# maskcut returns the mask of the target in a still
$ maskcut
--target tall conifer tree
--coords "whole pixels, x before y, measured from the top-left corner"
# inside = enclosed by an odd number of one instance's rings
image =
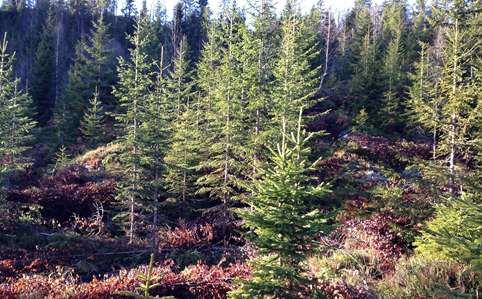
[[[376,63],[378,55],[378,38],[375,34],[374,26],[368,1],[358,0],[355,4],[353,11],[354,15],[353,33],[352,40],[347,50],[350,68],[352,73],[350,91],[356,98],[347,104],[349,112],[352,117],[357,117],[359,113],[367,113],[372,119],[376,118],[379,107],[380,90],[376,68]]]
[[[466,30],[461,25],[459,19],[455,19],[448,32],[447,37],[447,44],[443,54],[443,64],[442,76],[440,79],[440,86],[441,90],[440,95],[443,99],[443,103],[440,109],[441,133],[441,150],[448,153],[449,157],[449,185],[452,192],[455,192],[455,183],[456,177],[455,162],[456,156],[468,149],[470,144],[469,133],[472,127],[481,116],[481,108],[479,104],[480,97],[480,93],[475,83],[473,74],[467,72],[471,67],[470,57],[475,53],[476,49],[480,49],[480,43],[471,39]]]
[[[430,103],[425,111],[419,111],[418,114],[435,116],[440,131],[438,152],[448,156],[448,183],[451,194],[456,195],[456,185],[460,182],[455,166],[457,157],[475,148],[478,138],[472,134],[482,114],[479,102],[480,96],[477,86],[477,71],[473,72],[480,66],[480,60],[473,58],[480,49],[480,43],[475,36],[471,34],[473,13],[468,10],[468,4],[455,1],[454,8],[448,11],[443,8],[439,8],[450,16],[450,21],[441,25],[446,26],[445,42],[441,56],[441,70],[434,85],[438,90],[432,89]],[[425,120],[426,126],[431,124]]]
[[[103,14],[93,24],[94,28],[89,38],[83,36],[76,48],[75,60],[69,72],[67,85],[56,106],[55,117],[60,144],[74,142],[79,133],[80,122],[84,112],[88,106],[89,101],[95,93],[96,88],[98,88],[99,98],[106,106],[109,110],[113,110],[113,100],[110,95],[113,84],[115,80],[115,66],[113,52],[110,46],[110,36],[108,32],[108,27],[104,20]]]
[[[102,104],[99,98],[99,94],[97,88],[92,98],[89,102],[89,106],[86,111],[83,118],[81,125],[81,130],[83,138],[87,142],[89,147],[94,148],[100,144],[106,141],[104,124],[105,120],[105,112]]]
[[[175,195],[181,203],[185,203],[194,197],[197,189],[196,182],[200,175],[198,170],[198,166],[201,162],[201,148],[203,133],[200,129],[200,122],[201,118],[197,100],[185,104],[182,112],[178,116],[173,124],[174,131],[172,138],[172,143],[165,159],[167,166],[167,171],[165,177],[165,181],[168,187],[168,191]]]
[[[307,50],[303,47],[302,24],[298,14],[287,6],[283,17],[282,28],[282,37],[279,54],[274,71],[274,85],[272,95],[273,105],[270,113],[271,117],[271,136],[272,140],[279,140],[282,123],[286,121],[287,131],[296,131],[299,109],[311,108],[314,103],[313,98],[317,90],[317,70],[311,68],[309,61],[314,55],[318,55],[313,47]]]
[[[236,74],[236,64],[234,44],[239,40],[239,26],[243,26],[239,13],[233,3],[226,4],[226,9],[223,14],[224,20],[220,25],[220,31],[211,38],[219,37],[221,44],[225,47],[214,49],[204,49],[211,52],[203,56],[201,67],[202,72],[206,69],[212,69],[215,74],[203,79],[200,85],[204,88],[204,98],[202,102],[209,105],[208,109],[206,135],[203,145],[206,149],[206,159],[201,162],[200,169],[206,173],[196,181],[200,188],[197,193],[207,194],[212,198],[222,201],[220,206],[225,222],[229,216],[229,206],[232,199],[242,195],[248,167],[247,165],[246,136],[243,119],[245,112],[238,86],[238,74]],[[214,77],[218,81],[210,82],[204,81]],[[217,59],[217,66],[210,63]]]
[[[33,101],[36,111],[38,123],[40,126],[44,126],[51,119],[55,103],[55,90],[56,86],[55,77],[54,50],[54,29],[55,15],[52,7],[50,8],[47,18],[43,25],[39,44],[37,48],[33,67],[32,96]]]
[[[163,176],[166,170],[165,163],[165,156],[171,143],[173,112],[169,98],[169,94],[167,86],[168,84],[165,74],[166,70],[164,63],[164,48],[162,45],[158,63],[155,63],[154,69],[156,69],[152,90],[147,99],[146,112],[142,127],[143,137],[146,147],[144,160],[146,165],[146,191],[148,191],[147,201],[145,207],[149,209],[153,216],[153,224],[155,228],[158,223],[158,208],[161,196],[166,188]],[[146,39],[150,35],[145,35]],[[149,61],[151,58],[145,58]]]
[[[319,204],[328,191],[327,187],[323,184],[316,186],[307,172],[315,166],[306,160],[309,150],[306,144],[311,137],[302,131],[301,114],[300,112],[297,131],[291,135],[291,140],[285,130],[286,122],[282,127],[281,140],[276,149],[271,149],[272,154],[270,165],[263,171],[261,176],[254,184],[251,197],[246,200],[250,208],[239,212],[248,227],[254,230],[248,237],[259,250],[259,257],[251,263],[253,270],[252,279],[243,282],[238,290],[230,294],[230,298],[301,298],[301,286],[309,283],[309,279],[305,275],[304,261],[309,251],[313,251],[316,247],[316,236],[325,230],[324,224],[326,220],[320,213],[317,208]]]
[[[193,96],[193,87],[192,76],[193,76],[189,62],[187,45],[187,41],[184,37],[178,46],[176,55],[174,59],[173,68],[169,75],[168,85],[167,86],[170,97],[170,102],[173,104],[172,109],[174,113],[180,115],[185,107],[185,106]]]
[[[258,6],[253,8],[254,24],[252,31],[245,27],[241,27],[241,40],[238,44],[238,57],[241,88],[246,99],[248,112],[246,122],[249,123],[249,149],[252,162],[253,175],[256,175],[256,170],[265,160],[267,152],[263,145],[268,141],[267,136],[269,125],[269,113],[272,103],[271,95],[273,84],[272,80],[275,60],[279,41],[278,35],[279,31],[273,4],[271,0],[264,0],[259,2]]]
[[[7,35],[5,34],[0,45],[0,163],[0,182],[5,178],[4,175],[8,176],[14,171],[25,169],[30,164],[30,160],[26,157],[25,153],[30,148],[29,144],[33,138],[31,130],[35,126],[35,122],[30,118],[31,100],[28,94],[20,90],[20,80],[13,77],[13,69],[14,55],[7,53]]]
[[[194,95],[193,88],[192,74],[187,56],[187,43],[186,39],[182,39],[177,50],[178,52],[174,61],[174,67],[169,77],[168,84],[168,90],[171,106],[173,134],[172,139],[172,143],[166,157],[167,171],[165,179],[170,192],[177,196],[180,202],[184,202],[195,193],[195,182],[198,178],[195,169],[198,165],[199,161],[199,144],[201,136],[198,129],[199,117],[197,114],[197,100]]]
[[[432,158],[436,160],[437,152],[437,146],[439,122],[438,120],[439,116],[440,99],[436,98],[436,90],[432,87],[436,84],[433,71],[430,70],[433,66],[428,44],[421,43],[421,47],[419,61],[415,63],[414,73],[410,74],[411,85],[409,89],[409,99],[408,103],[410,110],[410,114],[415,124],[420,124],[425,128],[431,130],[432,134]]]
[[[140,209],[146,196],[145,192],[146,174],[146,150],[146,140],[143,128],[143,123],[146,119],[146,112],[150,93],[153,84],[152,79],[152,66],[148,61],[147,55],[142,51],[143,47],[147,41],[145,36],[141,35],[144,23],[140,17],[136,24],[136,29],[134,33],[130,38],[132,46],[130,50],[130,60],[120,58],[118,71],[119,75],[119,85],[114,88],[114,94],[117,98],[119,102],[121,112],[115,117],[121,129],[119,140],[124,149],[120,157],[124,172],[124,178],[118,196],[121,201],[126,204],[129,210],[128,213],[128,236],[131,243],[134,239],[135,235],[135,224]]]
[[[395,1],[386,6],[384,12],[385,16],[384,25],[386,34],[388,37],[388,44],[383,61],[384,92],[382,102],[383,107],[379,116],[383,121],[383,126],[391,132],[395,130],[401,131],[403,120],[402,116],[404,115],[405,107],[403,100],[404,97],[403,90],[405,86],[405,78],[403,70],[404,56],[404,50],[402,38],[404,27],[404,8],[402,4]]]

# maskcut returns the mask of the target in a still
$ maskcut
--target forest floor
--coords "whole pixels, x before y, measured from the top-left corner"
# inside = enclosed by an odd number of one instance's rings
[[[116,149],[103,147],[77,158],[75,163],[48,176],[19,178],[18,187],[8,194],[8,204],[19,207],[11,218],[17,221],[5,221],[0,232],[0,298],[135,298],[139,287],[144,282],[140,276],[146,273],[150,253],[155,251],[155,262],[152,271],[153,281],[157,284],[150,291],[150,295],[171,296],[178,298],[225,298],[236,279],[249,278],[250,270],[247,260],[256,254],[249,244],[243,240],[241,224],[234,217],[226,227],[213,209],[206,210],[202,203],[179,203],[167,200],[160,211],[161,228],[138,227],[139,240],[130,245],[113,218],[114,212],[119,209],[115,200],[116,182],[115,166],[107,166],[103,161],[108,152]],[[412,244],[422,225],[432,214],[431,194],[441,191],[424,166],[431,158],[431,145],[424,142],[411,142],[400,139],[395,140],[358,133],[352,133],[336,141],[330,148],[323,142],[319,142],[320,152],[328,153],[328,158],[321,160],[314,175],[320,180],[330,184],[332,191],[321,208],[331,219],[332,229],[324,233],[320,240],[323,250],[317,255],[308,259],[310,275],[319,281],[319,287],[329,296],[335,298],[373,298],[378,288],[393,276],[397,263],[412,253]]]

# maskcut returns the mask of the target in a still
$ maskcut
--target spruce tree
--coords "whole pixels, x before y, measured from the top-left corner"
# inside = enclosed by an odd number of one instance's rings
[[[108,27],[104,20],[102,14],[93,24],[93,30],[88,38],[83,36],[76,47],[75,61],[70,70],[68,76],[68,82],[63,93],[59,98],[55,111],[55,122],[57,127],[59,142],[67,144],[74,142],[80,132],[79,128],[82,117],[97,87],[98,88],[99,98],[106,106],[107,110],[112,111],[114,103],[113,98],[110,96],[112,87],[115,80],[115,67],[113,51],[110,45],[110,36],[108,32]]]
[[[418,60],[421,49],[421,43],[429,43],[433,39],[434,29],[429,23],[428,11],[429,5],[429,1],[425,0],[417,0],[413,11],[411,17],[412,21],[408,30],[405,46],[407,61],[410,63]],[[413,69],[413,65],[408,64],[410,71],[414,71]]]
[[[144,161],[145,161],[147,201],[144,207],[149,209],[153,216],[152,222],[155,228],[157,224],[158,208],[161,196],[166,187],[163,177],[166,170],[165,161],[165,156],[171,143],[173,114],[175,113],[170,102],[168,88],[167,89],[168,81],[165,75],[166,67],[164,65],[164,49],[161,45],[161,50],[159,60],[155,65],[154,69],[156,69],[152,90],[147,98],[144,120],[142,126],[142,133],[145,146]],[[147,52],[142,52],[146,54],[146,60],[151,61],[147,56]],[[149,37],[144,35],[144,40]],[[142,35],[142,32],[137,33]]]
[[[199,161],[206,160],[210,153],[210,146],[214,141],[216,137],[212,124],[213,118],[216,116],[214,112],[214,105],[211,99],[215,91],[220,73],[218,69],[222,55],[222,47],[221,36],[218,23],[213,21],[209,24],[208,37],[201,53],[201,58],[199,62],[196,66],[196,78],[195,82],[198,89],[196,96],[195,104],[197,117],[196,125],[199,131],[203,133],[198,150]],[[198,182],[199,178],[196,181],[196,194],[203,193]],[[197,169],[201,173],[203,167],[200,162]],[[189,108],[192,112],[194,105]]]
[[[203,133],[200,129],[200,122],[201,116],[198,109],[198,104],[195,99],[194,102],[185,104],[183,110],[177,118],[173,125],[174,130],[170,147],[165,159],[167,169],[165,177],[165,181],[168,187],[168,191],[176,196],[180,202],[185,203],[194,197],[197,190],[196,182],[200,175],[198,169],[202,156],[200,156]]]
[[[272,79],[273,75],[274,63],[277,54],[278,36],[279,35],[275,11],[272,1],[268,0],[259,1],[259,5],[253,8],[254,23],[252,32],[246,27],[242,27],[240,33],[241,39],[237,46],[239,55],[238,54],[240,82],[244,97],[247,103],[248,117],[246,121],[249,125],[249,149],[252,162],[253,176],[256,175],[256,170],[265,161],[267,152],[263,145],[267,140],[267,134],[269,126],[269,116],[268,114],[272,104],[271,95],[273,85]]]
[[[302,129],[300,112],[297,131],[289,136],[285,130],[287,123],[283,124],[282,138],[276,149],[271,149],[271,163],[262,173],[260,178],[253,183],[252,196],[246,199],[249,209],[240,210],[239,214],[245,222],[245,225],[254,231],[247,236],[258,249],[259,257],[251,262],[253,278],[242,282],[240,288],[230,294],[230,298],[302,298],[301,287],[309,282],[309,278],[305,274],[306,269],[304,262],[308,253],[313,252],[318,245],[315,241],[317,236],[324,231],[326,219],[317,208],[329,189],[324,184],[316,185],[307,173],[316,166],[306,160],[309,150],[307,143],[312,135],[307,135]]]
[[[318,88],[321,89],[331,74],[334,65],[333,61],[336,45],[334,42],[336,34],[336,24],[333,18],[332,13],[325,5],[323,1],[318,1],[307,14],[301,16],[303,22],[302,33],[303,38],[302,43],[304,44],[303,49],[308,50],[313,47],[317,55],[312,55],[309,60],[311,67],[317,69]]]
[[[246,117],[244,120],[246,126],[243,130],[249,133],[246,146],[247,153],[252,164],[252,174],[254,175],[257,168],[263,159],[263,151],[262,146],[263,142],[265,126],[268,122],[267,116],[269,99],[270,95],[269,92],[270,82],[264,78],[263,72],[267,71],[266,66],[262,66],[263,60],[265,59],[263,51],[265,51],[260,44],[261,40],[244,26],[239,29],[240,41],[234,44],[233,51],[236,61],[235,72],[239,74],[236,82],[237,88],[240,92],[241,102],[245,103]]]
[[[81,129],[82,135],[84,139],[87,143],[89,147],[94,148],[106,140],[104,123],[105,121],[105,112],[102,104],[99,98],[99,93],[97,89],[89,102],[89,106],[87,110],[84,115],[81,125]]]
[[[349,46],[349,36],[350,30],[348,22],[348,16],[344,16],[343,23],[340,24],[341,28],[339,28],[339,32],[336,37],[335,41],[338,45],[338,47],[335,56],[336,63],[334,65],[335,73],[337,82],[342,82],[348,79],[351,74],[351,69],[349,59],[350,58],[348,44]],[[346,105],[349,106],[354,106],[352,105]]]
[[[196,80],[196,85],[199,89],[203,108],[206,110],[206,119],[211,115],[208,111],[212,106],[208,96],[213,92],[217,82],[219,73],[216,71],[222,56],[221,48],[222,44],[220,31],[217,23],[213,22],[209,25],[208,38],[203,48],[200,61],[197,65],[196,71],[197,75]]]
[[[479,101],[480,97],[480,93],[477,87],[476,78],[471,70],[475,65],[476,61],[471,60],[471,56],[480,48],[480,43],[472,38],[464,27],[459,23],[459,19],[456,18],[448,29],[446,39],[446,45],[442,53],[443,61],[442,72],[438,84],[440,87],[438,103],[441,103],[440,107],[435,106],[437,110],[432,113],[438,113],[438,119],[440,123],[440,144],[439,148],[441,152],[448,154],[449,186],[451,193],[455,193],[456,181],[457,177],[455,164],[456,162],[456,156],[466,153],[474,145],[471,132],[481,115]]]
[[[439,259],[457,261],[468,265],[474,270],[478,272],[482,271],[482,249],[481,238],[482,236],[480,228],[482,224],[480,215],[482,215],[482,203],[480,197],[475,194],[463,193],[459,198],[454,198],[444,203],[438,204],[435,208],[435,217],[429,221],[421,236],[419,236],[414,244],[417,252],[423,255]]]
[[[159,61],[161,53],[165,52],[163,37],[163,25],[160,19],[158,19],[154,22],[152,21],[148,11],[147,7],[143,7],[138,17],[143,26],[140,26],[142,32],[139,33],[146,37],[146,42],[142,46],[141,51],[147,55],[149,62],[153,63],[157,63]]]
[[[419,72],[423,72],[424,68],[431,71],[429,76],[419,77],[412,88],[411,109],[413,114],[423,126],[433,130],[434,157],[447,156],[448,166],[447,178],[449,191],[455,197],[457,185],[462,183],[464,179],[456,173],[456,158],[474,151],[477,147],[479,139],[477,135],[478,125],[481,115],[479,102],[480,96],[477,86],[480,82],[479,72],[473,70],[480,68],[480,59],[476,58],[481,44],[473,34],[473,28],[478,26],[472,22],[477,18],[477,13],[469,9],[470,5],[464,2],[455,1],[447,3],[454,6],[450,9],[443,5],[436,5],[431,22],[437,25],[443,33],[440,37],[442,46],[431,51],[441,51],[439,61],[431,58],[429,65],[425,65],[421,61],[417,67]],[[430,79],[430,83],[422,83],[424,79]],[[427,89],[423,92],[424,84],[428,84]]]
[[[119,141],[123,145],[123,150],[120,156],[120,160],[123,167],[124,178],[121,184],[120,191],[118,195],[119,200],[128,207],[128,233],[129,241],[132,243],[135,237],[136,221],[138,214],[138,209],[143,208],[143,202],[146,197],[145,191],[146,175],[146,163],[151,162],[146,159],[146,140],[143,128],[143,123],[146,118],[146,112],[150,93],[152,89],[152,66],[148,61],[147,55],[142,52],[143,47],[147,41],[145,36],[141,35],[143,23],[141,19],[137,20],[135,33],[129,38],[132,45],[130,52],[130,60],[120,58],[118,71],[119,83],[114,89],[114,93],[120,105],[120,112],[115,116],[120,128]]]
[[[182,114],[184,108],[189,101],[193,97],[193,92],[192,71],[191,72],[188,56],[187,41],[184,37],[178,46],[176,55],[174,59],[173,68],[169,75],[167,86],[171,104],[173,105],[172,109],[174,113],[178,115]]]
[[[167,170],[165,178],[169,191],[172,193],[183,203],[195,193],[195,182],[198,177],[195,169],[199,162],[199,151],[200,133],[198,129],[199,117],[196,110],[197,103],[193,91],[193,87],[192,74],[187,56],[187,43],[184,38],[177,49],[178,52],[174,61],[174,66],[169,76],[168,87],[169,100],[172,106],[170,110],[172,114],[172,124],[173,130],[172,143],[166,156]]]
[[[445,33],[441,56],[440,73],[435,73],[434,83],[429,91],[426,109],[420,109],[420,105],[415,105],[414,111],[423,125],[439,128],[437,154],[448,158],[448,182],[449,196],[435,207],[435,217],[429,221],[421,236],[415,241],[416,252],[434,258],[457,261],[470,266],[476,273],[482,270],[481,249],[480,216],[482,212],[480,198],[480,155],[477,151],[480,147],[480,126],[482,114],[480,104],[480,45],[478,29],[480,21],[480,3],[461,1],[449,1],[435,4],[432,22],[438,25],[441,32]],[[456,170],[456,158],[466,154],[472,154],[476,163],[475,176],[465,179]],[[433,64],[429,68],[435,68]]]
[[[205,26],[207,21],[208,15],[207,1],[203,0],[200,1],[184,0],[180,3],[180,8],[182,8],[182,13],[176,14],[176,25],[180,27],[178,34],[178,38],[186,37],[186,45],[189,52],[189,57],[193,62],[197,62],[199,59],[200,53],[202,49],[202,45],[206,38],[206,31],[207,27]]]
[[[62,145],[58,148],[58,152],[56,153],[55,162],[52,171],[53,174],[58,171],[65,168],[71,164],[72,162],[71,158],[67,152],[67,150],[64,145]]]
[[[351,79],[350,92],[356,98],[346,104],[347,109],[352,117],[356,117],[360,112],[367,113],[369,119],[376,119],[379,108],[379,101],[381,92],[376,71],[376,64],[378,56],[379,44],[378,36],[375,33],[369,2],[362,0],[357,0],[353,10],[354,19],[352,21],[353,35],[351,41],[346,50],[349,62],[348,66],[352,74]]]
[[[201,60],[201,69],[211,69],[215,74],[202,79],[204,98],[200,101],[209,105],[206,117],[206,138],[202,141],[206,151],[206,158],[200,163],[200,168],[205,174],[198,179],[197,183],[200,187],[198,191],[199,194],[207,194],[210,198],[222,201],[220,206],[224,221],[225,229],[229,215],[229,206],[232,200],[243,195],[244,185],[248,173],[248,153],[245,146],[247,133],[244,129],[246,125],[243,121],[246,113],[245,107],[241,100],[241,94],[238,88],[238,75],[236,71],[236,64],[234,44],[238,39],[239,26],[243,26],[240,22],[239,13],[231,2],[224,13],[225,21],[221,23],[219,36],[221,44],[225,46],[214,50],[213,55],[219,57],[218,65],[211,65],[211,57]],[[211,82],[204,82],[214,77],[217,81]],[[202,57],[210,56],[210,52]],[[208,46],[207,51],[212,51]]]
[[[56,86],[55,77],[54,50],[54,27],[55,17],[52,7],[42,27],[39,44],[37,48],[33,67],[32,96],[33,103],[36,110],[36,118],[40,126],[45,126],[50,119],[51,119],[55,102],[55,90]]]
[[[127,0],[125,3],[125,5],[121,10],[121,11],[126,18],[129,19],[133,17],[137,14],[137,10],[135,6],[135,1],[131,0]]]
[[[279,54],[274,71],[274,85],[271,97],[273,101],[270,113],[271,122],[270,133],[272,140],[279,140],[279,134],[283,122],[286,122],[287,130],[292,131],[296,130],[299,109],[311,108],[314,103],[313,98],[317,90],[317,70],[310,67],[309,60],[314,55],[319,55],[312,46],[308,51],[303,45],[302,28],[303,24],[296,13],[286,9],[282,24],[282,37]]]
[[[115,54],[111,44],[111,36],[109,26],[102,13],[92,24],[93,28],[89,41],[88,46],[85,50],[90,59],[88,62],[90,74],[88,80],[92,80],[95,84],[94,89],[98,89],[99,97],[103,103],[110,106],[114,105],[114,100],[111,94],[112,86],[115,82]]]
[[[311,61],[310,60],[310,65],[317,67],[320,72],[322,71],[320,66],[323,64],[321,60],[322,47],[324,42],[324,37],[321,36],[322,22],[322,15],[324,15],[323,8],[319,4],[312,7],[309,12],[299,16],[302,20],[303,26],[303,32],[302,34],[307,44],[307,48],[311,46],[315,48],[320,55],[315,55]],[[321,78],[321,74],[317,73],[318,78]]]
[[[454,192],[456,175],[455,164],[456,155],[462,153],[471,148],[470,132],[473,127],[481,117],[481,108],[479,102],[481,96],[476,79],[473,72],[474,63],[480,63],[480,61],[471,61],[471,56],[480,51],[480,41],[476,40],[465,31],[465,29],[460,27],[459,20],[455,19],[454,23],[450,29],[447,38],[447,47],[444,52],[444,64],[440,81],[441,95],[445,100],[440,112],[441,126],[441,150],[449,153],[449,157],[450,189]]]
[[[358,0],[354,2],[354,6],[350,14],[345,21],[344,27],[347,27],[347,31],[352,31],[348,33],[346,33],[351,35],[350,43],[346,49],[348,57],[350,61],[350,67],[353,74],[355,74],[356,69],[352,68],[357,65],[360,60],[362,49],[366,47],[365,42],[366,37],[369,32],[373,39],[373,22],[372,17],[370,13],[370,9],[369,2],[364,0]]]
[[[410,74],[411,85],[409,89],[409,98],[408,103],[410,110],[409,112],[415,124],[421,124],[423,127],[432,131],[432,156],[435,161],[437,153],[437,145],[439,121],[438,120],[438,111],[441,104],[434,93],[433,85],[436,84],[432,68],[431,57],[428,44],[421,43],[419,57],[419,61],[415,63],[414,73]]]
[[[404,7],[399,3],[390,3],[384,10],[385,17],[384,24],[386,33],[389,39],[385,54],[383,61],[383,75],[385,84],[380,117],[383,121],[383,125],[388,131],[393,132],[394,130],[401,131],[402,127],[404,111],[405,106],[403,102],[403,90],[405,86],[405,76],[402,68],[404,63],[404,52],[402,40],[402,36],[404,27]]]
[[[82,38],[79,42],[76,48],[75,61],[69,71],[67,85],[55,104],[54,115],[54,123],[56,127],[58,143],[64,145],[74,143],[76,140],[78,129],[80,126],[80,120],[82,116],[84,107],[84,97],[86,102],[92,96],[87,85],[87,81],[83,80],[84,74],[83,60],[85,60],[85,56],[82,52],[82,48],[85,47],[85,40]]]
[[[30,118],[31,100],[28,94],[20,90],[20,80],[13,77],[13,71],[14,55],[9,54],[7,50],[8,43],[6,33],[0,45],[0,162],[0,183],[3,179],[7,178],[6,182],[8,186],[8,177],[12,172],[25,169],[31,162],[25,154],[30,148],[30,143],[32,140],[32,129],[36,123]]]
[[[155,52],[158,56],[161,51],[161,48],[165,48],[162,50],[165,59],[167,51],[164,45],[168,45],[166,41],[168,37],[167,16],[166,8],[161,2],[160,0],[156,0],[155,5],[152,16],[152,23],[154,38],[154,44],[158,46]]]

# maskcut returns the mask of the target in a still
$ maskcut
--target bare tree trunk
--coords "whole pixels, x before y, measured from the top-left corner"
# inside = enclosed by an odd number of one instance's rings
[[[436,160],[437,148],[437,135],[438,133],[437,128],[439,120],[438,107],[437,103],[436,105],[435,103],[434,116],[433,134],[432,139],[432,156],[433,160]]]
[[[35,17],[34,12],[34,8],[33,1],[25,1],[27,2],[27,6],[29,9],[29,20],[28,41],[29,39],[27,52],[26,67],[26,71],[25,80],[26,84],[25,89],[29,91],[29,86],[31,75],[31,71],[33,63],[33,60],[35,56],[35,51],[33,45],[34,35],[33,33]]]
[[[260,129],[261,122],[260,115],[260,109],[261,108],[257,107],[255,112],[256,116],[255,125],[255,139],[253,147],[253,170],[252,168],[253,180],[256,174],[258,158],[258,140]],[[258,76],[257,80],[263,83],[263,75],[262,71],[263,65],[263,56],[265,44],[263,38],[261,38],[260,41],[258,57]],[[263,2],[261,5],[261,14],[263,14],[264,4]]]
[[[449,182],[449,191],[451,195],[454,195],[455,191],[455,145],[456,123],[456,118],[454,113],[452,113],[451,119],[450,146],[449,167],[449,175],[450,173]]]
[[[222,209],[223,217],[223,221],[222,225],[223,225],[222,229],[223,235],[223,247],[226,247],[227,245],[226,233],[227,231],[228,208],[228,203],[229,197],[228,193],[225,189],[224,191],[223,198],[223,205]],[[227,186],[228,170],[228,161],[225,161],[224,180],[224,185]]]
[[[112,2],[113,8],[113,31],[115,32],[117,24],[117,0],[113,0]]]
[[[158,207],[157,202],[159,195],[159,189],[157,186],[157,182],[159,179],[159,170],[156,164],[155,177],[156,185],[155,187],[153,201],[154,199],[153,217],[152,226],[151,224],[152,244],[153,252],[157,250],[158,238],[157,230],[158,224]]]
[[[186,202],[187,192],[187,175],[185,169],[183,172],[183,182],[182,195],[182,199],[183,203]]]
[[[327,12],[328,21],[328,25],[326,35],[325,55],[325,57],[323,73],[320,80],[319,89],[321,89],[323,85],[325,79],[328,74],[329,55],[330,51],[331,33],[331,15],[329,9]]]
[[[134,235],[134,211],[135,213],[134,207],[134,203],[135,201],[133,196],[131,196],[130,200],[130,204],[129,221],[129,244],[131,244],[133,243]]]
[[[60,53],[61,35],[61,31],[63,24],[63,11],[64,10],[60,9],[61,13],[60,21],[57,20],[56,37],[55,58],[55,79],[54,100],[54,105],[56,105],[58,101],[60,80]]]
[[[225,151],[225,159],[224,176],[223,185],[224,183],[223,198],[223,210],[222,208],[223,214],[223,246],[226,247],[227,245],[226,235],[227,227],[228,211],[228,207],[229,195],[227,191],[229,172],[229,166],[228,162],[229,158],[230,128],[230,99],[228,95],[228,108],[226,118],[226,127],[227,129]]]
[[[227,190],[228,185],[229,173],[230,142],[231,142],[230,138],[231,114],[231,96],[230,85],[228,89],[227,100],[226,123],[225,157],[224,174],[223,182],[224,186],[223,195],[223,208],[222,206],[223,214],[223,247],[227,247],[227,241],[226,237],[228,216],[228,212],[229,194]],[[229,19],[230,25],[229,38],[228,53],[229,57],[229,61],[231,61],[231,53],[232,49],[231,40],[232,36],[233,24],[232,15]]]
[[[171,35],[172,53],[174,56],[175,58],[176,53],[177,53],[179,45],[179,40],[182,40],[182,37],[178,36],[181,34],[180,25],[178,22],[179,20],[176,19],[176,16],[173,16],[171,31]]]
[[[456,120],[457,122],[455,111],[452,111],[451,115],[450,136],[450,145],[449,168],[449,176],[450,174],[449,183],[449,193],[453,196],[455,192],[454,186],[455,187],[455,153],[456,147],[455,143],[456,133]],[[458,21],[456,18],[455,22],[455,26],[454,47],[456,50],[453,55],[452,83],[452,97],[456,99],[457,91],[457,74],[458,62],[459,58],[458,56],[459,42],[458,25]]]
[[[159,172],[160,172],[157,164],[156,166],[155,173],[155,178],[156,185],[155,187],[153,201],[154,199],[154,208],[153,221],[152,225],[155,229],[157,226],[158,212],[157,203],[159,195],[159,189],[157,185],[160,175]],[[158,151],[160,150],[159,147],[155,150]],[[159,163],[159,159],[157,162]]]
[[[153,225],[152,223],[153,229],[157,231],[158,217],[158,207],[157,203],[159,195],[159,188],[156,184],[154,195],[154,206]],[[156,183],[159,179],[160,175],[160,171],[159,166],[161,163],[161,159],[159,153],[161,149],[159,143],[157,143],[156,153],[158,157],[157,165],[155,167],[155,177]],[[164,46],[161,45],[161,50],[159,68],[159,80],[162,80],[163,73],[164,67],[163,68],[164,54]],[[162,111],[161,103],[158,97],[157,110],[157,115],[156,120],[157,126],[155,127],[160,127],[160,122],[159,118],[161,115]],[[157,245],[157,234],[154,234],[153,242]]]
[[[137,103],[137,97],[134,97],[133,102],[134,109],[133,128],[133,142],[132,155],[136,158],[138,154],[137,133],[138,123],[137,114],[138,110]],[[129,233],[129,243],[132,243],[134,239],[135,221],[135,201],[134,194],[131,194],[130,199],[130,207],[129,220],[130,224]],[[139,170],[137,165],[138,161],[135,159],[133,166],[132,173],[133,171],[133,191],[137,190],[138,186],[137,185],[139,178],[138,172]],[[134,59],[134,63],[135,70],[134,81],[137,85],[138,78],[138,74],[139,56],[136,52]],[[138,47],[139,45],[138,35],[136,36],[135,46]]]
[[[258,161],[258,155],[257,153],[258,149],[257,145],[260,129],[260,110],[258,107],[256,110],[256,115],[255,134],[255,141],[253,151],[253,180],[256,174]]]
[[[129,244],[133,243],[134,238],[135,220],[135,199],[133,194],[131,194],[130,199],[129,226],[130,226],[129,231]],[[133,171],[133,176],[134,174],[133,181],[134,179],[133,186],[133,190],[137,190],[137,184],[138,176],[137,171],[138,171],[136,162],[134,162]],[[137,141],[137,118],[134,118],[134,133],[133,131],[134,137],[134,143],[138,142]],[[135,158],[137,155],[137,144],[134,144],[133,149],[133,154]],[[136,72],[136,78],[137,76],[137,70]]]

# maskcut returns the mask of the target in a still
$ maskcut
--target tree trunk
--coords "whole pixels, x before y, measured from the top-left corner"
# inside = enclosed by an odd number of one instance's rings
[[[321,89],[323,85],[325,79],[328,74],[329,54],[330,50],[331,32],[331,17],[329,9],[327,12],[328,22],[328,26],[326,36],[325,56],[324,67],[323,73],[320,80],[319,89]]]
[[[133,103],[133,115],[133,129],[132,136],[133,140],[132,149],[132,154],[135,160],[133,164],[133,170],[132,168],[133,176],[133,187],[134,193],[138,188],[137,184],[139,180],[138,170],[137,159],[138,151],[137,136],[138,118],[137,96],[134,96]],[[135,201],[134,194],[131,194],[130,198],[129,227],[129,243],[132,243],[134,238],[135,220]],[[139,55],[140,54],[136,53],[134,58],[135,70],[134,81],[136,85],[138,82],[138,75]],[[136,35],[136,39],[135,44],[138,49],[139,44],[138,35]]]
[[[134,201],[134,196],[131,196],[130,200],[130,204],[129,221],[129,244],[131,244],[133,243],[134,235]]]
[[[183,179],[182,196],[182,202],[184,203],[186,202],[187,192],[187,175],[185,169],[183,172]]]
[[[226,125],[227,131],[226,135],[225,154],[225,158],[224,177],[223,182],[224,186],[223,195],[223,205],[222,209],[223,213],[223,246],[226,247],[227,245],[226,235],[227,227],[228,211],[228,207],[229,195],[227,190],[228,186],[229,170],[229,165],[228,163],[229,159],[230,127],[230,104],[229,102],[230,100],[228,95],[228,106],[226,120]]]
[[[451,116],[450,133],[450,145],[449,168],[449,192],[453,197],[455,192],[454,186],[455,182],[455,153],[456,147],[455,143],[456,133],[456,116],[455,111],[452,110]],[[454,50],[453,58],[452,81],[452,100],[457,99],[457,74],[459,55],[458,57],[459,43],[458,25],[458,21],[456,18],[455,23]]]
[[[255,134],[255,140],[253,148],[253,179],[255,178],[257,169],[258,159],[258,155],[257,153],[258,149],[257,145],[260,129],[260,108],[256,109],[256,115]]]
[[[451,119],[450,146],[449,167],[449,191],[452,196],[454,195],[455,191],[455,145],[456,123],[456,118],[454,113],[452,113]]]
[[[60,55],[61,33],[61,29],[63,25],[63,11],[61,8],[60,17],[60,21],[57,21],[56,36],[55,57],[55,77],[54,102],[54,106],[56,105],[58,101],[60,80]]]

